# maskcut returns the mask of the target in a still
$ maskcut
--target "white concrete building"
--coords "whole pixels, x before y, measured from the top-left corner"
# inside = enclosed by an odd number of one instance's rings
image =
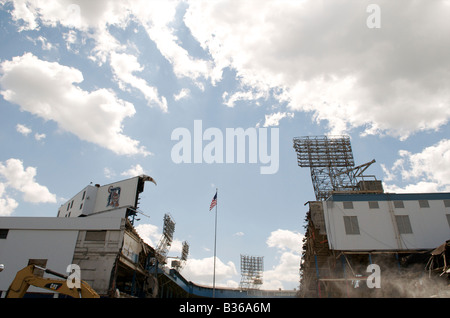
[[[304,252],[300,266],[301,276],[299,297],[428,297],[445,291],[446,282],[442,272],[436,271],[443,265],[438,262],[431,266],[429,262],[433,250],[450,240],[450,193],[419,193],[401,194],[385,193],[344,192],[332,194],[327,200],[309,202],[309,210],[306,216],[305,239],[303,245]],[[378,266],[381,282],[380,288],[373,288],[364,282],[370,272],[368,268],[373,265]]]
[[[144,243],[134,229],[129,219],[136,213],[140,194],[143,190],[145,181],[155,181],[149,176],[140,176],[102,186],[88,186],[59,208],[57,217],[0,217],[0,263],[6,267],[0,274],[0,293],[3,298],[18,271],[30,264],[36,264],[67,275],[67,267],[71,264],[77,264],[81,270],[81,279],[87,281],[100,296],[110,296],[118,290],[132,295],[138,292],[147,292],[148,273],[146,267],[150,258],[155,256],[153,248]],[[29,293],[50,293],[30,286]]]
[[[128,208],[132,211],[136,211],[139,202],[139,195],[143,190],[145,181],[156,183],[150,176],[143,175],[101,186],[97,183],[95,186],[89,185],[86,187],[60,207],[58,211],[58,217],[73,217],[86,216],[101,212],[113,210],[121,208]]]
[[[82,279],[88,282],[98,293],[107,294],[112,269],[116,257],[123,243],[125,235],[125,217],[107,216],[101,217],[95,217],[71,219],[52,217],[6,217],[1,219],[1,226],[4,234],[0,240],[0,262],[6,266],[0,277],[0,291],[5,293],[18,271],[31,263],[46,267],[63,274],[67,274],[66,270],[69,264],[79,264],[82,269]],[[97,262],[91,257],[101,250],[104,255],[101,262]],[[42,290],[31,287],[28,292],[42,292]],[[81,259],[84,253],[85,259]]]
[[[383,193],[381,194],[335,194],[325,201],[323,209],[325,225],[330,249],[344,251],[378,251],[425,250],[435,248],[450,238],[450,193],[428,193],[406,194],[393,194]]]

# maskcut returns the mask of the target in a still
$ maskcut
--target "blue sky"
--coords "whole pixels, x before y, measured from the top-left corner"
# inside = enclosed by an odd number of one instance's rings
[[[450,115],[450,29],[448,1],[323,1],[224,1],[103,1],[0,1],[0,216],[56,216],[59,206],[91,182],[106,184],[144,173],[154,177],[158,186],[147,183],[141,201],[141,210],[145,213],[136,224],[142,236],[154,246],[159,241],[164,213],[170,213],[176,222],[175,242],[168,255],[179,256],[183,240],[190,242],[190,256],[182,274],[196,283],[211,285],[214,238],[214,213],[209,211],[209,205],[218,187],[217,285],[237,286],[240,280],[240,255],[264,256],[264,289],[297,288],[306,201],[315,199],[308,169],[298,167],[291,139],[298,136],[332,134],[350,134],[356,165],[376,159],[369,172],[384,181],[385,190],[392,192],[424,192],[449,191],[450,169],[449,119]],[[225,134],[227,128],[279,130],[279,170],[273,174],[260,174],[261,163],[174,163],[171,152],[177,141],[170,138],[174,130],[184,127],[194,135],[194,120],[202,120],[203,130],[215,128]],[[377,25],[369,28],[368,21]]]

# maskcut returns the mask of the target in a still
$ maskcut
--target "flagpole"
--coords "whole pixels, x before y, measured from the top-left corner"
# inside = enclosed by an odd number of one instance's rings
[[[214,250],[214,264],[213,283],[213,298],[215,298],[215,281],[216,263],[216,250],[217,232],[217,202],[216,200],[215,211],[215,231]],[[216,188],[216,196],[217,196],[218,190],[218,188]],[[217,197],[216,198],[217,201]]]

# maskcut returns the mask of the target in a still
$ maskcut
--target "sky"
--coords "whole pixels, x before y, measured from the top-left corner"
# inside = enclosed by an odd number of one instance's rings
[[[263,289],[293,289],[299,286],[299,271],[307,201],[315,200],[309,169],[298,167],[292,139],[299,136],[350,135],[356,165],[376,160],[366,172],[377,176],[387,192],[450,192],[450,19],[450,1],[258,0],[126,1],[48,1],[0,0],[0,216],[56,216],[59,207],[90,183],[107,184],[142,174],[152,176],[158,184],[147,183],[141,196],[139,221],[134,222],[143,239],[155,247],[161,236],[164,214],[169,213],[176,223],[174,237],[169,256],[181,256],[181,242],[186,241],[190,244],[189,258],[181,273],[188,279],[202,285],[212,285],[215,229],[215,209],[209,211],[210,202],[218,188],[216,286],[238,287],[241,278],[240,255],[260,256],[264,259]],[[243,146],[230,146],[230,132],[244,131],[254,136]]]

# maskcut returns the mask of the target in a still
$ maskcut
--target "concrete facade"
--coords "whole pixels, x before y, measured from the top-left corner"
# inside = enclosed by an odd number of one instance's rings
[[[136,211],[139,199],[139,194],[143,192],[145,180],[157,184],[150,176],[144,175],[138,176],[108,184],[104,185],[96,184],[95,186],[91,185],[87,186],[61,206],[58,210],[57,217],[75,217],[92,215],[100,212],[109,211],[122,208],[130,208],[131,211]]]
[[[103,215],[103,217],[79,218],[71,218],[45,217],[41,218],[29,217],[2,217],[1,228],[7,230],[6,238],[0,239],[0,260],[5,267],[0,276],[0,291],[5,292],[8,288],[18,271],[28,265],[30,260],[39,260],[46,267],[62,274],[69,274],[65,271],[70,264],[79,264],[82,272],[81,279],[85,280],[100,294],[107,294],[111,273],[111,269],[120,250],[124,239],[126,220],[123,214],[122,217]],[[95,237],[95,233],[106,233],[102,241]],[[29,292],[43,292],[39,289],[30,287]],[[104,255],[100,260],[99,255]]]
[[[387,193],[370,194],[369,193],[335,193],[326,200],[309,202],[309,210],[306,215],[305,236],[300,271],[301,275],[299,297],[438,297],[435,295],[450,295],[449,276],[444,263],[440,257],[438,262],[430,263],[433,251],[444,243],[450,241],[450,193],[391,194]],[[381,282],[380,288],[369,287],[366,281],[371,272],[366,269],[373,265],[378,266]]]
[[[335,194],[325,201],[323,210],[330,249],[350,251],[365,250],[377,251],[384,250],[425,250],[435,248],[450,238],[450,193],[421,193],[419,194]],[[353,233],[348,224],[353,221],[357,228]]]

